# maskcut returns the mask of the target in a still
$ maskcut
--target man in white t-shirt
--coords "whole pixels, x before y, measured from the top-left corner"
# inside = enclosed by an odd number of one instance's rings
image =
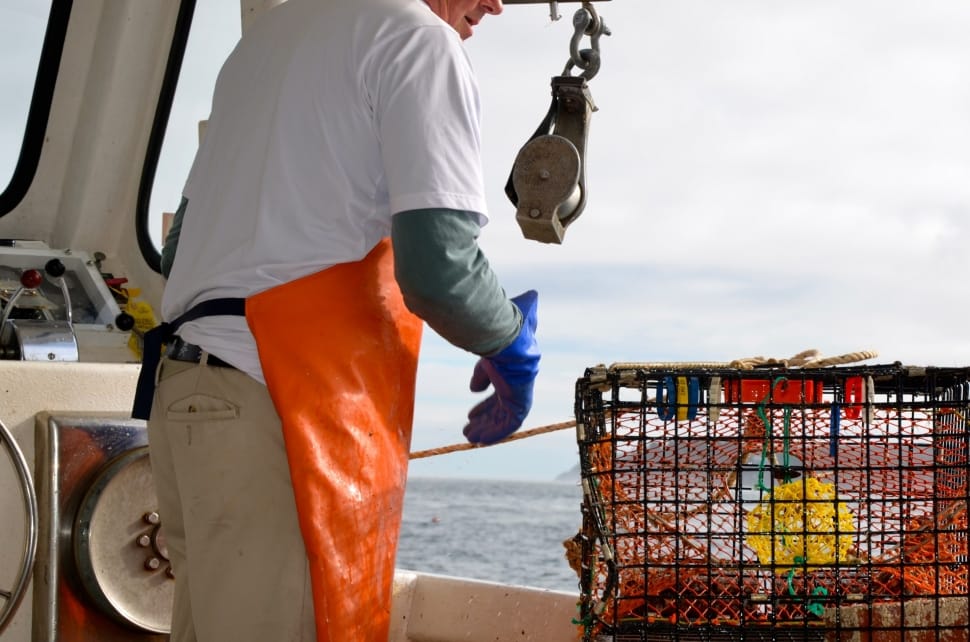
[[[539,356],[535,341],[536,293],[508,299],[476,243],[480,228],[487,220],[480,154],[478,88],[462,44],[486,14],[502,13],[502,0],[289,0],[264,15],[238,44],[219,74],[207,131],[188,178],[174,228],[163,252],[163,272],[169,277],[162,304],[163,325],[151,339],[167,343],[153,396],[145,396],[155,372],[149,342],[135,414],[149,416],[151,458],[176,586],[172,642],[296,640],[383,641],[388,636],[391,582],[401,515],[414,400],[414,380],[422,321],[454,345],[481,356],[472,375],[471,390],[493,392],[470,412],[464,434],[473,443],[495,443],[519,428],[530,409]]]

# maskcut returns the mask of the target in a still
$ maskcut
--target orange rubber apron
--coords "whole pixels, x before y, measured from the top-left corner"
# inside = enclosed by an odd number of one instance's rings
[[[409,454],[417,360],[423,323],[406,309],[393,272],[393,258],[390,241],[384,238],[362,261],[339,265],[252,296],[246,300],[246,319],[257,343],[260,360],[270,395],[280,417],[301,529],[310,566],[318,642],[384,642],[388,640],[393,576]]]

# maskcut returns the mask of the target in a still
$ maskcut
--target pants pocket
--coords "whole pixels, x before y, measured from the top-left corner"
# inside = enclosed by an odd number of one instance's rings
[[[239,418],[239,408],[236,404],[220,398],[202,394],[193,394],[170,403],[166,411],[167,419],[180,422],[205,422],[232,420]]]

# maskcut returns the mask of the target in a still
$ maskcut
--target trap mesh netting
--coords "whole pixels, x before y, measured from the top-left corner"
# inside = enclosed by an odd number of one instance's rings
[[[730,369],[643,367],[589,369],[577,384],[576,415],[584,494],[582,531],[578,536],[581,597],[579,622],[586,640],[808,639],[879,642],[893,640],[967,640],[968,548],[968,414],[970,403],[970,369],[890,367],[784,368]]]

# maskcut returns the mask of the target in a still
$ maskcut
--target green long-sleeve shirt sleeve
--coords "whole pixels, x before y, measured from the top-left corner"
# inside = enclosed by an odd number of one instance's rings
[[[518,335],[522,321],[522,314],[506,294],[477,243],[480,228],[476,215],[469,212],[444,209],[422,209],[396,213],[392,221],[392,241],[395,257],[395,274],[408,308],[427,323],[435,332],[454,345],[479,355],[491,355],[508,346]]]
[[[182,221],[187,204],[187,198],[183,197],[178,208],[175,213],[173,219],[172,224],[166,236],[161,252],[161,256],[160,267],[163,277],[168,278],[170,273],[176,252],[182,224]]]

